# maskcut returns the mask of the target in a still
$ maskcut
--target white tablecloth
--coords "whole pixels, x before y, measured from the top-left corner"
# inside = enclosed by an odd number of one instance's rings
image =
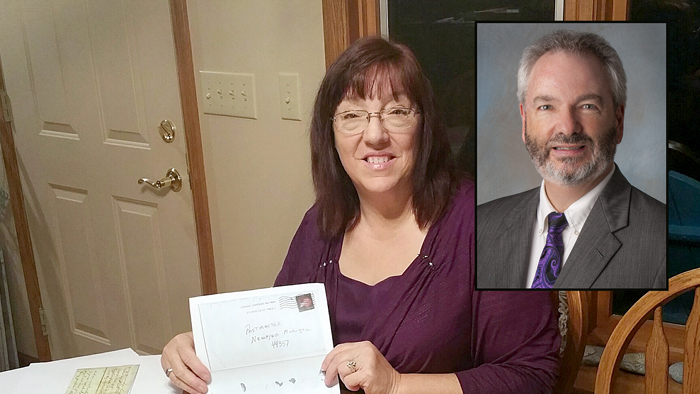
[[[69,359],[40,363],[34,363],[27,367],[8,371],[0,373],[0,385],[3,393],[14,394],[64,394],[70,383],[77,369],[138,364],[139,367],[131,394],[182,394],[182,391],[170,383],[161,369],[159,355],[140,356],[131,349],[123,349],[121,350]]]

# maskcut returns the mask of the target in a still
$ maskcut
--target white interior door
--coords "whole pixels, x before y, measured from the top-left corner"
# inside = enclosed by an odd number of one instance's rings
[[[168,0],[0,0],[0,58],[12,107],[17,149],[48,329],[53,359],[116,349],[129,346],[142,353],[159,353],[172,334],[189,329],[188,297],[201,294],[192,203],[187,171],[185,145]],[[160,179],[171,166],[178,170],[184,181],[179,193],[168,188],[158,191],[137,183],[138,178]],[[169,120],[177,127],[174,142],[166,143],[158,132],[161,120]]]

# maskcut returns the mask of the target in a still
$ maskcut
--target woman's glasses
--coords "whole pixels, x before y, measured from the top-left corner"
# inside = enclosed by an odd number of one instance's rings
[[[368,126],[371,117],[376,116],[379,118],[380,122],[385,129],[390,132],[405,132],[410,130],[416,123],[418,112],[410,108],[399,107],[395,107],[376,112],[370,112],[363,110],[355,110],[345,111],[337,114],[332,118],[338,131],[349,135],[362,133]]]

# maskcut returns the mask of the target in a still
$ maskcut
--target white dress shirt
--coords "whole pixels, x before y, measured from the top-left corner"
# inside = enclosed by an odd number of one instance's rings
[[[568,207],[564,212],[568,224],[562,233],[564,252],[562,266],[565,265],[567,259],[576,242],[584,224],[598,197],[611,178],[615,170],[615,164],[613,164],[613,168],[603,180],[590,191]],[[557,212],[550,202],[545,191],[545,184],[543,179],[540,189],[540,196],[536,218],[533,229],[532,240],[532,247],[530,253],[530,259],[527,278],[527,288],[531,287],[536,273],[540,257],[546,243],[546,239],[548,232],[548,220],[547,216],[552,212]]]

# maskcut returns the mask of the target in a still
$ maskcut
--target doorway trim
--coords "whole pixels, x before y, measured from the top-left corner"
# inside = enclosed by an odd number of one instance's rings
[[[380,35],[379,0],[322,0],[323,22],[326,68],[353,42],[362,37]]]
[[[38,361],[51,361],[51,355],[48,337],[45,333],[42,314],[43,308],[36,265],[26,212],[21,180],[11,120],[5,117],[5,113],[11,114],[11,109],[8,104],[5,108],[1,98],[0,101],[0,142],[5,170],[7,178],[10,198],[10,207],[12,211],[25,284],[37,353]],[[1,63],[0,65],[0,95],[6,91]]]
[[[211,227],[201,134],[196,85],[186,0],[170,0],[171,19],[176,58],[180,96],[185,134],[189,178],[193,202],[194,217],[197,240],[202,291],[204,295],[217,293],[217,289],[214,254]]]
[[[628,19],[629,0],[564,0],[564,20],[569,21],[623,21]]]

